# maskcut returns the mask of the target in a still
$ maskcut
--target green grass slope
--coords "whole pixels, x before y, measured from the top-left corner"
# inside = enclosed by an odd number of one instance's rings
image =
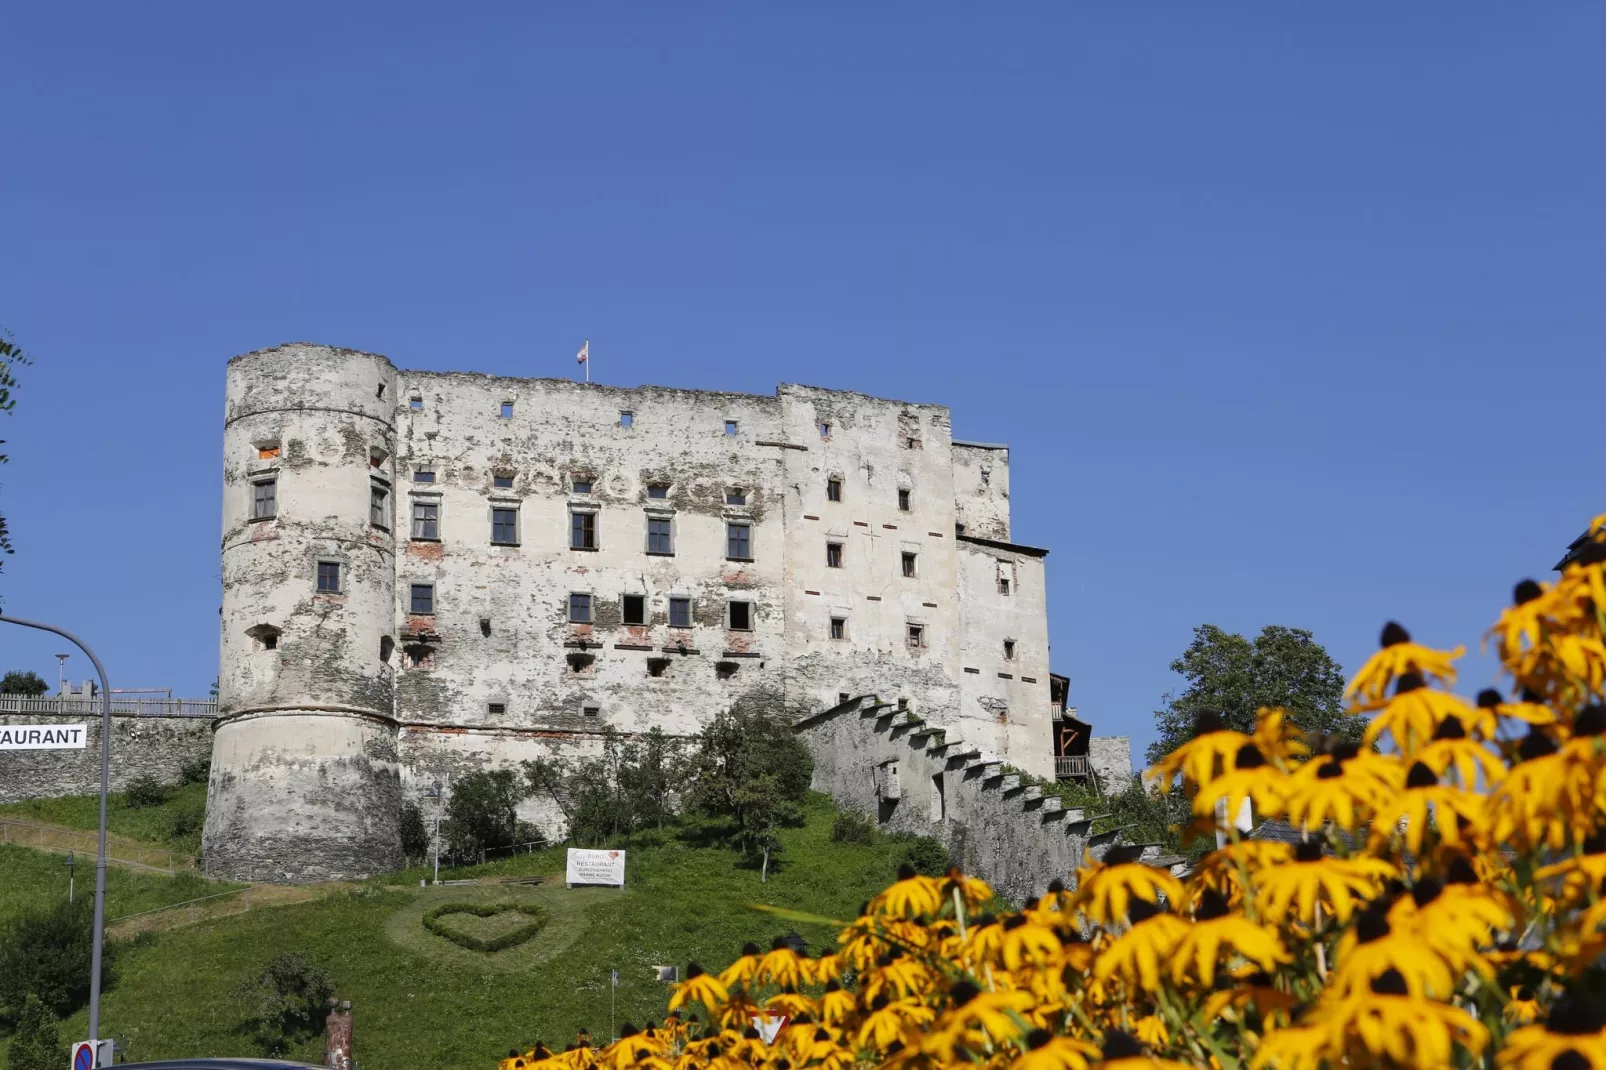
[[[166,800],[158,806],[131,807],[122,793],[112,793],[108,798],[108,832],[169,850],[182,857],[192,857],[199,851],[205,810],[206,783],[194,783],[172,788]],[[92,831],[98,830],[98,794],[28,800],[0,805],[0,816],[21,821],[33,821]]]
[[[879,837],[869,846],[831,841],[836,809],[821,795],[810,799],[805,826],[782,832],[785,848],[766,885],[733,851],[703,843],[696,827],[671,830],[630,847],[626,889],[564,889],[562,883],[563,851],[556,849],[444,874],[443,878],[540,874],[552,879],[540,886],[471,886],[419,889],[420,869],[392,875],[314,902],[262,910],[138,937],[120,957],[120,982],[103,997],[103,1032],[126,1037],[131,1059],[259,1053],[241,1027],[244,1012],[231,993],[275,954],[300,951],[330,970],[341,998],[353,1000],[357,1057],[369,1066],[488,1069],[510,1048],[539,1039],[561,1047],[583,1026],[604,1039],[609,1033],[609,970],[618,969],[617,1022],[661,1019],[668,993],[648,968],[694,960],[714,970],[729,963],[749,939],[767,947],[772,938],[796,927],[815,952],[833,945],[834,931],[825,926],[794,925],[746,908],[749,903],[773,904],[844,919],[892,879],[905,845]],[[445,901],[515,901],[537,900],[551,917],[548,927],[524,944],[488,955],[466,950],[422,928],[423,911]],[[292,1056],[321,1063],[321,1039],[312,1036],[297,1044]],[[86,1016],[81,1012],[64,1027],[63,1037],[82,1034]]]

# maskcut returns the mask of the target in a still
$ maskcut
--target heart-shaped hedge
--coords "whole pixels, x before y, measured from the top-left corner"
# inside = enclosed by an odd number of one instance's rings
[[[423,915],[422,922],[426,929],[467,949],[484,952],[494,952],[519,945],[531,938],[544,927],[548,919],[545,911],[535,904],[506,902],[488,903],[451,902],[432,908]],[[507,912],[515,912],[526,916],[529,920],[513,929],[488,939],[484,939],[443,924],[441,919],[454,914],[467,914],[484,918],[492,917]]]

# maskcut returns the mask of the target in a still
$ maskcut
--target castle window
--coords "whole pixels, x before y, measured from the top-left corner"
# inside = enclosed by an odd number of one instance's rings
[[[669,602],[669,626],[675,628],[688,628],[692,627],[691,610],[691,599],[684,597],[670,597]]]
[[[906,641],[909,648],[918,649],[924,646],[924,629],[922,624],[909,623],[906,627]]]
[[[734,560],[752,560],[751,543],[751,525],[743,523],[727,523],[727,558]]]
[[[376,399],[383,399],[384,397],[386,388],[384,383],[378,383],[376,390]]]
[[[487,713],[490,715],[502,715],[506,713],[506,704],[499,702],[493,702],[487,704]]]
[[[1005,660],[1014,660],[1015,656],[1015,642],[1006,638],[1003,642],[1003,651]]]
[[[574,495],[591,495],[593,492],[593,480],[588,477],[583,478],[577,477],[572,480],[571,486],[571,490]]]
[[[846,626],[847,622],[845,617],[831,617],[829,627],[829,637],[833,640],[842,640],[846,638]]]
[[[671,519],[663,517],[647,517],[647,553],[652,554],[670,555],[673,554],[671,532]]]
[[[371,484],[370,522],[373,527],[383,530],[389,530],[389,488],[376,481]]]
[[[493,482],[493,488],[498,489],[512,489],[514,482],[514,475],[511,473],[494,473],[492,478]]]
[[[728,628],[732,630],[753,630],[753,618],[752,603],[747,601],[730,601],[728,605]]]
[[[416,469],[413,474],[413,481],[416,483],[434,483],[436,478],[435,470],[431,469]]]
[[[922,442],[919,437],[910,435],[905,441],[905,448],[912,450],[919,450],[923,448]]]
[[[620,411],[619,426],[628,429],[633,427],[634,417],[634,413],[629,411]]]
[[[600,716],[601,710],[600,706],[595,704],[582,704],[582,714],[586,717],[596,717]]]
[[[722,660],[715,663],[716,675],[717,679],[722,680],[729,680],[734,678],[738,673],[740,666],[738,662],[726,660]]]
[[[318,561],[317,566],[316,589],[318,593],[336,594],[341,593],[341,566],[339,562],[329,561]]]
[[[571,510],[571,534],[570,548],[577,550],[594,550],[598,549],[597,538],[597,516],[596,512]]]
[[[842,499],[842,481],[838,478],[834,478],[827,479],[827,500],[833,502],[840,502]]]
[[[255,480],[252,485],[253,494],[251,519],[255,521],[273,519],[276,515],[276,475]]]
[[[843,544],[829,541],[826,546],[826,565],[831,568],[841,568],[843,564]]]
[[[726,490],[725,499],[725,504],[729,506],[745,506],[747,503],[747,496],[745,490],[741,488],[730,488]]]
[[[1011,582],[1009,578],[1000,576],[998,580],[998,590],[1001,595],[1007,596],[1011,594]]]
[[[990,485],[990,470],[985,468],[980,470],[980,480],[983,485]]]
[[[648,658],[646,662],[648,674],[652,677],[661,678],[667,675],[671,662],[670,658]]]
[[[902,511],[909,511],[911,507],[911,492],[907,489],[898,489],[898,508]]]
[[[492,530],[491,541],[493,545],[518,546],[518,512],[517,508],[496,507],[491,510],[492,522]]]
[[[622,599],[622,622],[627,625],[642,626],[646,624],[646,599],[644,595],[634,594],[625,594]]]
[[[574,592],[569,595],[568,604],[568,622],[578,624],[587,624],[592,622],[592,596],[588,593]]]
[[[669,487],[663,484],[652,484],[647,487],[647,497],[650,499],[667,499]]]
[[[280,445],[276,442],[258,444],[258,458],[262,460],[268,460],[277,459],[280,455]]]
[[[832,430],[832,425],[828,422],[823,421],[819,423],[819,431],[821,439],[826,439],[830,438]]]
[[[419,615],[429,615],[435,613],[434,590],[434,584],[415,583],[410,585],[409,613]]]
[[[415,540],[434,541],[439,540],[439,503],[435,501],[415,501],[412,505],[411,537]]]
[[[392,637],[387,635],[380,638],[379,645],[379,657],[382,663],[389,664],[394,648],[394,641]]]
[[[405,663],[408,668],[433,668],[435,663],[435,655],[434,648],[425,644],[416,644],[404,648]]]
[[[421,411],[423,408],[423,398],[419,395],[414,395],[409,398],[408,408],[413,411]]]
[[[916,576],[917,554],[912,552],[902,552],[901,559],[902,575],[906,578],[912,578]]]
[[[734,436],[738,434],[738,421],[734,420],[726,420],[724,424],[724,432],[726,436]]]
[[[505,419],[512,419],[514,412],[514,402],[510,400],[504,400],[500,406],[500,418]]]
[[[253,640],[253,649],[260,652],[276,650],[281,633],[279,629],[271,625],[261,624],[248,629],[246,634]]]

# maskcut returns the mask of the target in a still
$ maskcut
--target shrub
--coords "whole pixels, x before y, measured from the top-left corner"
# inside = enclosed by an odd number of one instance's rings
[[[92,958],[93,896],[83,895],[71,903],[62,901],[46,909],[13,917],[0,930],[0,1006],[19,1014],[29,994],[35,995],[49,1011],[61,1018],[88,1004]],[[103,948],[102,988],[110,988],[114,977],[112,966],[118,946],[108,939]]]
[[[933,877],[946,873],[950,867],[949,854],[946,847],[939,841],[931,837],[919,836],[911,839],[905,848],[904,860],[910,864],[918,874]]]
[[[181,765],[180,784],[207,783],[209,779],[211,763],[210,757],[200,757]]]
[[[872,844],[876,831],[876,826],[867,815],[855,810],[842,810],[836,817],[832,825],[831,838],[834,842],[867,845]]]
[[[143,775],[131,781],[124,790],[124,801],[127,806],[135,808],[144,808],[160,806],[166,802],[170,793],[170,788],[148,775]]]
[[[426,929],[464,948],[482,952],[494,952],[523,943],[545,926],[549,916],[536,904],[452,902],[435,907],[424,913],[423,922]],[[523,924],[509,931],[484,939],[448,926],[440,919],[453,914],[467,914],[480,917],[490,917],[507,912],[516,912],[526,916],[528,920]]]
[[[68,1048],[59,1039],[59,1022],[39,998],[30,992],[26,998],[8,1050],[8,1064],[11,1070],[59,1070],[68,1063]]]
[[[327,1002],[334,994],[334,983],[324,968],[298,953],[286,953],[271,959],[260,972],[243,982],[234,993],[246,1012],[246,1027],[266,1053],[275,1054],[286,1052],[294,1040],[321,1032]]]
[[[188,805],[177,807],[172,811],[169,821],[170,836],[175,840],[183,840],[193,836],[203,828],[205,820],[205,812],[204,803],[196,805]]]
[[[452,857],[477,862],[483,851],[491,848],[512,846],[517,827],[516,806],[526,796],[522,782],[512,769],[473,772],[453,781],[442,827],[442,836]]]
[[[0,693],[33,697],[45,696],[50,687],[45,680],[36,673],[26,670],[10,670],[0,680]]]
[[[420,807],[415,803],[410,801],[403,804],[399,820],[399,829],[403,856],[410,862],[416,862],[428,858],[430,845],[429,836]]]

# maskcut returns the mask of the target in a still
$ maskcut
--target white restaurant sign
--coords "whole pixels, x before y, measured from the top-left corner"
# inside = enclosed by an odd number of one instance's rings
[[[626,852],[622,850],[587,850],[570,848],[567,853],[566,882],[568,886],[582,885],[609,885],[623,887],[625,882],[625,864]]]
[[[67,749],[82,749],[86,747],[87,724],[62,724],[58,725],[0,725],[0,750]]]

